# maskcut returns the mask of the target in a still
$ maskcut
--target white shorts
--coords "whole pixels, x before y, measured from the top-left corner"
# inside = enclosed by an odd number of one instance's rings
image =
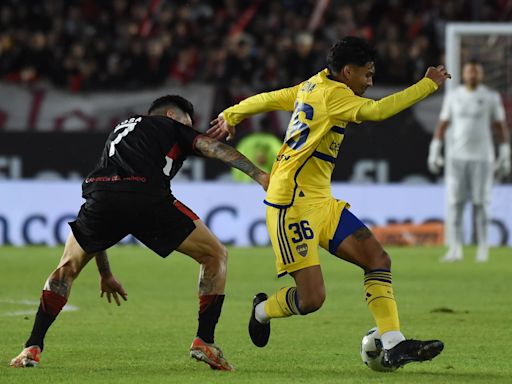
[[[493,163],[486,161],[463,160],[453,159],[447,160],[446,175],[447,198],[449,204],[463,203],[470,201],[474,204],[488,204],[490,196],[493,179]]]

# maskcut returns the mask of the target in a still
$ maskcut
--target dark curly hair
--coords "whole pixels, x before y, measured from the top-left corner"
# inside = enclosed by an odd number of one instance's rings
[[[330,49],[327,58],[327,65],[332,74],[337,75],[345,65],[350,64],[358,66],[363,66],[370,62],[375,61],[376,51],[367,41],[361,38],[352,36],[347,36],[335,43]]]
[[[183,112],[190,115],[190,116],[193,121],[194,108],[192,103],[186,99],[180,96],[176,95],[165,95],[153,101],[151,105],[148,110],[148,114],[153,114],[163,112],[165,108],[173,107],[177,108]]]

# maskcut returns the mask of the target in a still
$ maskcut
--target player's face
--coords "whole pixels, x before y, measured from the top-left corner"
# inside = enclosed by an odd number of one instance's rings
[[[375,67],[373,62],[369,62],[363,66],[351,66],[349,74],[348,79],[350,83],[346,85],[348,85],[356,95],[361,96],[365,93],[366,89],[373,85],[373,77],[375,74]]]
[[[462,75],[463,79],[465,85],[471,88],[475,88],[477,86],[482,82],[483,78],[483,70],[482,65],[469,63],[464,66]]]

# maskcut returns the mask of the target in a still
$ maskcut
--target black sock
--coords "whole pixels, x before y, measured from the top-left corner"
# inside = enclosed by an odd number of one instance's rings
[[[198,325],[197,336],[207,343],[214,343],[214,334],[216,325],[220,316],[221,311],[225,295],[205,295],[200,297],[200,305],[198,321]]]
[[[25,347],[36,345],[40,347],[42,352],[44,346],[44,339],[47,332],[49,328],[56,318],[56,317],[49,314],[43,310],[41,305],[40,305],[37,312],[34,323],[31,335],[25,344]]]

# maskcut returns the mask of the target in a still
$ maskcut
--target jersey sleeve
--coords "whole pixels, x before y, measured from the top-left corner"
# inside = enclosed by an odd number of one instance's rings
[[[450,93],[449,93],[444,97],[442,107],[440,113],[439,120],[444,121],[450,121],[452,117],[451,105],[451,101],[453,97],[453,92],[452,92]]]
[[[503,104],[500,96],[498,92],[493,92],[493,107],[492,111],[493,121],[496,122],[504,122],[506,118],[505,116],[505,112]]]
[[[376,101],[367,99],[368,101],[362,104],[356,114],[355,121],[378,121],[386,119],[406,109],[420,101],[437,90],[438,86],[434,81],[429,78],[424,78],[415,84],[401,91],[388,96]]]
[[[356,120],[357,114],[362,105],[372,100],[365,98],[356,95],[351,91],[344,91],[341,95],[338,89],[327,90],[324,98],[328,114],[333,118],[348,122],[361,122]]]
[[[355,95],[353,93],[338,97],[332,93],[326,98],[327,102],[326,107],[332,117],[348,122],[377,121],[386,119],[408,108],[437,90],[437,84],[429,78],[424,78],[415,84],[401,91],[388,96],[377,101]]]
[[[227,109],[222,112],[225,120],[229,125],[236,125],[248,117],[259,113],[277,110],[293,111],[295,101],[300,84],[299,85],[270,92],[262,93],[252,96],[233,106]]]
[[[179,146],[182,151],[187,155],[193,155],[202,156],[195,148],[196,141],[199,137],[203,136],[203,134],[188,126],[176,122],[174,129],[175,135],[175,139]]]

